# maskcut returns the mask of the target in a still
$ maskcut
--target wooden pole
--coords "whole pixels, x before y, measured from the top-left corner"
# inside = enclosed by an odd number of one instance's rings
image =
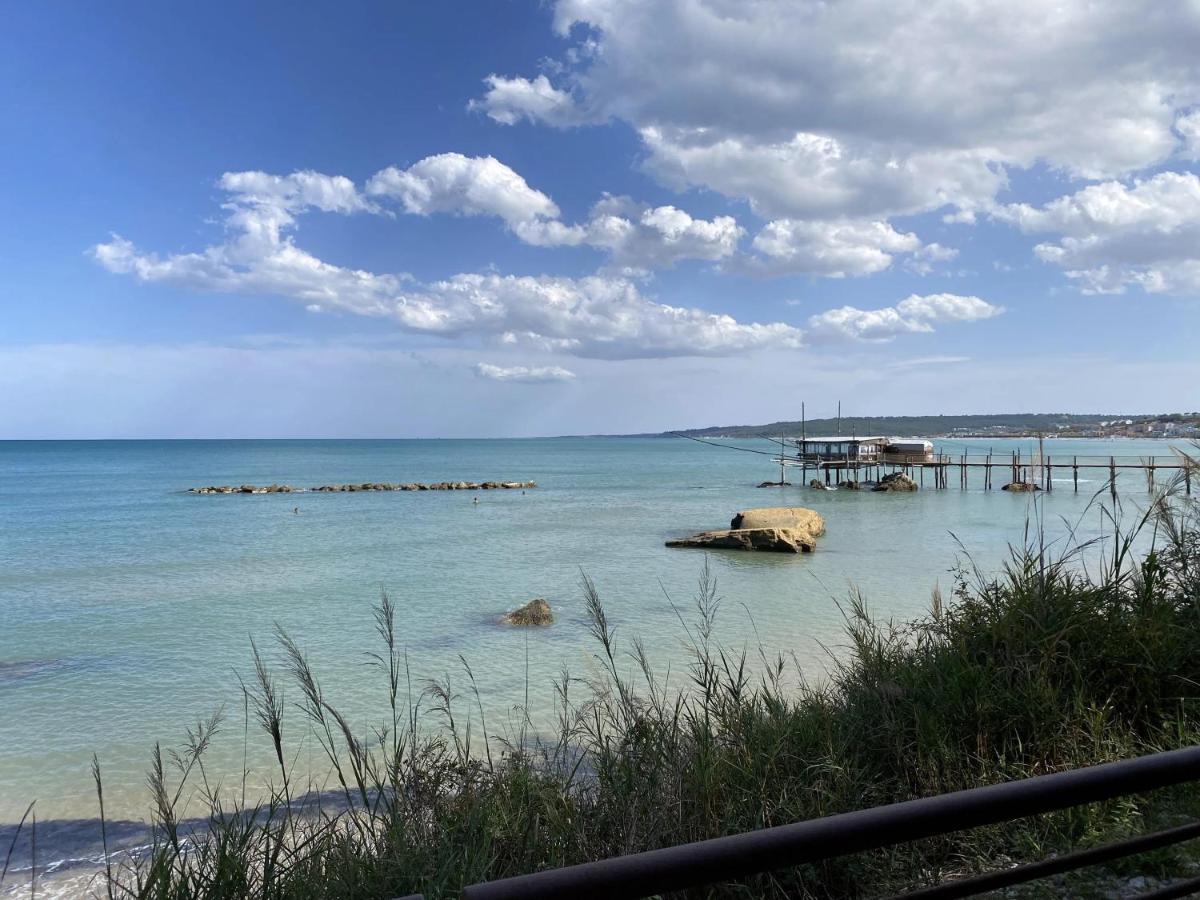
[[[1073,459],[1073,470],[1074,492],[1078,494],[1078,460],[1076,455]]]
[[[1114,457],[1110,457],[1110,490],[1112,499],[1115,501],[1117,496],[1116,491],[1116,476],[1117,478],[1115,459]]]
[[[1046,488],[1047,492],[1052,492],[1053,488],[1053,477],[1052,479],[1053,467],[1051,459],[1048,455],[1046,458]]]

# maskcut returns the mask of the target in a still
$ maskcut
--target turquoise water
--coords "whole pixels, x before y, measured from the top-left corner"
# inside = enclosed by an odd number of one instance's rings
[[[761,642],[819,673],[825,650],[841,643],[840,601],[857,586],[877,612],[902,618],[923,613],[935,584],[948,589],[960,542],[985,569],[998,566],[1009,542],[1020,543],[1031,505],[1027,496],[984,491],[978,475],[969,490],[926,491],[896,495],[755,487],[778,473],[768,458],[679,440],[591,438],[505,441],[0,442],[0,823],[13,823],[35,798],[39,820],[85,820],[97,812],[88,768],[94,751],[104,767],[109,815],[137,820],[147,811],[144,775],[155,740],[175,746],[196,718],[225,703],[231,719],[213,749],[212,768],[234,777],[241,771],[243,747],[238,675],[248,676],[252,636],[272,662],[280,658],[270,634],[278,622],[309,652],[328,695],[363,733],[383,720],[381,680],[367,669],[365,652],[376,647],[371,608],[384,589],[398,602],[400,635],[417,681],[449,673],[462,688],[460,653],[476,674],[492,730],[529,694],[532,708],[548,709],[552,681],[564,668],[583,676],[593,664],[579,583],[581,570],[596,582],[621,640],[640,636],[656,659],[677,664],[682,657],[681,629],[666,596],[687,605],[704,559],[700,552],[664,548],[666,538],[726,524],[734,511],[751,506],[806,505],[825,515],[829,532],[812,556],[712,553],[711,564],[724,600],[718,634],[727,645]],[[186,487],[216,483],[430,481],[535,479],[537,490],[480,493],[456,492],[195,496]],[[1051,530],[1079,517],[1104,474],[1091,472],[1074,495],[1068,478],[1040,503]],[[1061,460],[1073,454],[1168,455],[1162,441],[1052,442],[1046,450]],[[536,595],[548,598],[559,621],[546,630],[499,628],[496,616]],[[304,765],[315,751],[293,714],[285,739]],[[253,779],[270,774],[264,743],[253,733],[248,757]],[[1017,442],[940,442],[948,453],[989,445],[1005,456]],[[1145,480],[1136,472],[1121,478],[1131,503],[1145,503]],[[1098,512],[1084,516],[1085,535],[1102,527]]]

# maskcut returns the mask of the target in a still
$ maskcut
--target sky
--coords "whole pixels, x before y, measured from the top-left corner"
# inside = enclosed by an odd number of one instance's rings
[[[1192,411],[1200,400],[1200,0],[940,2],[841,0],[495,0],[475,3],[15,4],[6,8],[0,34],[0,438],[470,437],[639,432],[798,418],[801,401],[813,419],[842,407],[847,415]]]

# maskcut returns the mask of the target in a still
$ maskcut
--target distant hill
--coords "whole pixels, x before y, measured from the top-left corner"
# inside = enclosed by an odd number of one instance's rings
[[[1024,432],[1054,432],[1121,418],[1140,419],[1145,415],[1115,414],[1016,413],[1012,414],[873,417],[842,417],[839,429],[843,435],[873,435],[915,437],[943,435],[964,429],[973,434]],[[729,425],[665,432],[696,437],[761,437],[800,436],[803,424],[799,421],[781,421],[760,425]],[[838,420],[825,418],[808,420],[803,427],[807,435],[832,435],[838,433]]]

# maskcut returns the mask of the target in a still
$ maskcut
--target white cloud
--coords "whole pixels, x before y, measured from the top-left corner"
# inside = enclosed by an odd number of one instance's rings
[[[854,340],[872,342],[887,342],[902,334],[932,332],[935,323],[977,321],[1000,315],[1004,310],[977,297],[941,293],[928,295],[912,295],[892,307],[865,310],[850,306],[832,309],[813,316],[808,320],[808,334],[811,340]]]
[[[784,323],[741,323],[731,316],[659,303],[642,295],[636,285],[627,279],[596,276],[581,278],[467,273],[423,285],[404,274],[380,274],[337,266],[323,261],[296,246],[290,231],[296,226],[293,214],[312,198],[296,199],[290,191],[268,194],[246,193],[240,185],[227,204],[229,239],[199,252],[162,257],[141,251],[119,234],[91,249],[92,256],[111,272],[130,275],[143,282],[169,284],[196,290],[283,296],[317,309],[388,318],[409,331],[447,336],[473,336],[503,340],[539,341],[577,356],[620,358],[729,354],[772,347],[795,348],[801,345],[802,332]],[[337,202],[322,200],[328,208],[346,212],[362,205],[344,198]]]
[[[487,379],[504,382],[529,383],[543,383],[573,381],[576,377],[574,373],[562,367],[552,366],[531,367],[521,366],[503,367],[485,363],[480,363],[475,366],[476,374]]]
[[[662,182],[678,190],[700,185],[730,197],[747,199],[756,213],[765,217],[808,219],[869,218],[915,213],[951,204],[972,208],[986,204],[1007,181],[1003,171],[991,163],[983,152],[969,150],[913,152],[900,158],[891,147],[854,146],[831,136],[802,131],[777,139],[762,140],[740,135],[722,137],[712,129],[670,129],[649,125],[639,131],[650,154],[644,166]]]
[[[698,219],[673,206],[652,207],[636,203],[627,197],[607,196],[594,206],[586,223],[575,227],[575,240],[561,240],[550,234],[539,240],[528,238],[532,244],[583,243],[609,252],[613,265],[634,268],[670,267],[683,258],[716,261],[733,256],[744,231],[732,216],[717,216],[710,220]]]
[[[399,201],[406,212],[413,214],[449,213],[468,216],[491,215],[499,217],[511,227],[540,220],[559,218],[559,209],[546,194],[534,189],[514,170],[492,157],[468,157],[458,153],[445,153],[424,158],[407,169],[389,167],[379,172],[368,181],[365,191],[373,197],[386,197]]]
[[[1180,154],[1193,161],[1200,161],[1200,110],[1196,110],[1180,117],[1175,124],[1175,129],[1183,140],[1183,148]]]
[[[628,123],[643,137],[647,169],[671,186],[703,185],[732,197],[744,197],[768,218],[878,218],[948,206],[964,215],[986,204],[1006,182],[1005,169],[1043,164],[1089,180],[1119,176],[1164,162],[1192,140],[1193,110],[1200,99],[1200,6],[1191,0],[1168,0],[1147,11],[1145,4],[1026,0],[955,3],[794,0],[560,0],[555,5],[555,28],[586,51],[566,58],[552,82],[543,74],[531,80],[493,76],[478,106],[502,124],[534,119],[558,127],[615,117]]]
[[[975,321],[995,317],[1004,311],[1002,307],[993,305],[975,296],[965,296],[946,293],[926,295],[911,295],[896,306],[897,310],[907,317],[930,322]]]
[[[408,169],[386,168],[367,181],[366,194],[399,202],[406,213],[424,215],[439,213],[473,216],[492,215],[500,218],[521,241],[536,246],[591,246],[609,253],[613,267],[635,269],[669,267],[684,259],[719,260],[734,254],[743,231],[732,216],[718,216],[710,220],[697,219],[673,206],[650,207],[626,197],[606,196],[594,206],[586,223],[570,224],[560,221],[560,210],[548,195],[531,187],[521,175],[493,157],[469,157],[456,153],[445,153],[420,160]]]
[[[888,364],[885,368],[902,370],[916,368],[924,368],[941,365],[954,365],[969,362],[971,358],[966,356],[930,356],[899,360]]]
[[[803,273],[837,278],[872,274],[885,270],[892,264],[895,253],[921,253],[922,244],[915,234],[897,232],[888,222],[878,221],[844,220],[829,222],[782,219],[769,222],[753,240],[753,247],[761,256],[748,258],[745,265],[748,269],[770,274]]]
[[[536,121],[560,127],[582,124],[588,121],[588,117],[577,107],[570,93],[553,87],[546,75],[540,75],[532,80],[520,77],[507,78],[493,74],[484,80],[489,89],[481,100],[470,102],[469,108],[483,111],[493,120],[506,125],[512,125],[523,120]]]
[[[905,268],[914,273],[922,276],[927,275],[934,271],[935,263],[948,261],[958,257],[958,250],[934,242],[923,246],[915,252],[904,264]]]
[[[1148,292],[1200,292],[1200,177],[1193,173],[1164,172],[1145,180],[1137,180],[1128,186],[1114,180],[1090,186],[1036,208],[1027,204],[1014,204],[998,208],[992,215],[1028,233],[1053,233],[1058,240],[1039,244],[1033,249],[1040,259],[1064,268],[1068,276],[1079,281],[1084,293],[1121,293],[1130,285],[1138,285]]]

